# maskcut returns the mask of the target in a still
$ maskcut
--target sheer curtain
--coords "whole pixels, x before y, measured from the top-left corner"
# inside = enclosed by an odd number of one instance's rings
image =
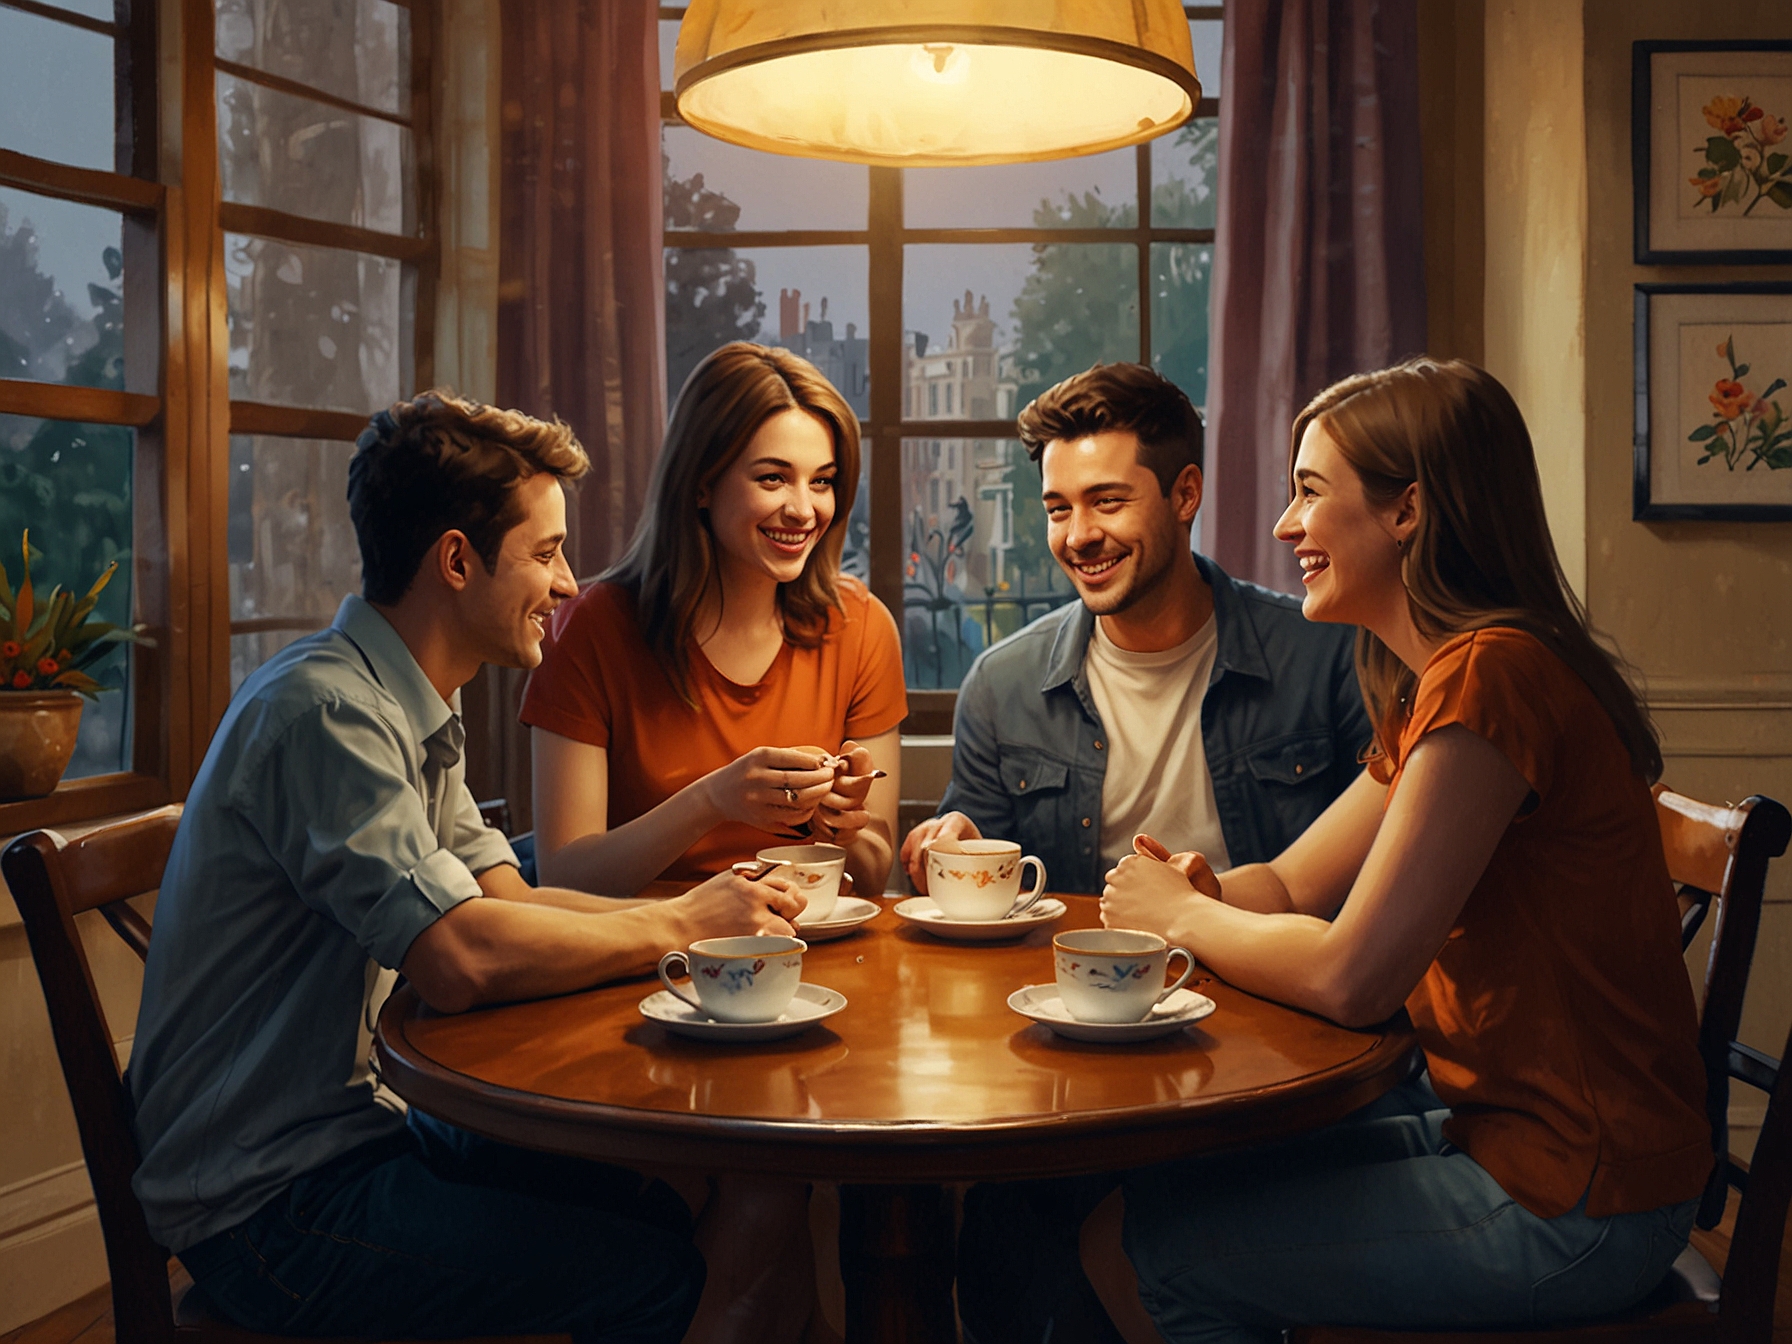
[[[1426,339],[1417,53],[1416,0],[1258,0],[1226,7],[1208,444],[1214,504],[1205,531],[1213,555],[1231,575],[1298,593],[1298,567],[1270,530],[1287,503],[1287,454],[1292,416],[1320,389],[1341,377],[1423,352]]]
[[[497,376],[498,403],[544,418],[556,416],[570,424],[593,461],[569,508],[568,557],[577,576],[591,578],[623,551],[643,504],[648,474],[660,444],[666,414],[657,10],[651,5],[610,0],[502,0],[502,145]],[[515,720],[523,674],[486,669],[462,697],[468,732],[469,782],[477,796],[509,798],[514,830],[531,828],[528,735]]]

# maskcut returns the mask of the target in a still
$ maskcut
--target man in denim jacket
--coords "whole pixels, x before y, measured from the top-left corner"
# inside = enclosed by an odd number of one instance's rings
[[[926,844],[940,838],[1012,839],[1044,861],[1052,889],[1098,894],[1105,874],[1143,830],[1174,851],[1199,850],[1219,869],[1274,858],[1353,780],[1371,733],[1355,676],[1349,628],[1305,622],[1298,599],[1234,580],[1190,548],[1190,529],[1202,498],[1203,428],[1200,416],[1180,389],[1143,365],[1099,365],[1048,390],[1021,412],[1018,431],[1041,471],[1050,547],[1083,600],[1052,612],[981,654],[967,674],[956,700],[953,777],[935,817],[913,829],[901,858],[917,890],[926,891]]]

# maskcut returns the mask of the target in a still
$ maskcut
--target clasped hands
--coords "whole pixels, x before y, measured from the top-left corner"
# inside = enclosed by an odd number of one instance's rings
[[[868,749],[848,739],[835,754],[814,746],[755,748],[713,775],[712,795],[719,810],[729,819],[771,832],[789,832],[806,828],[811,839],[848,847],[871,820],[866,804],[873,781],[880,777]]]
[[[1204,855],[1191,851],[1174,854],[1152,837],[1141,833],[1133,838],[1134,853],[1124,857],[1106,875],[1100,906],[1104,926],[1162,932],[1178,906],[1193,894],[1222,899],[1220,883]]]

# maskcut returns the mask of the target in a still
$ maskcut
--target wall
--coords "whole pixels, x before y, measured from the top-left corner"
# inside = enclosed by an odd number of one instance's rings
[[[1583,95],[1587,184],[1587,256],[1585,294],[1585,491],[1586,595],[1594,621],[1642,671],[1667,758],[1665,780],[1678,790],[1709,801],[1735,800],[1759,792],[1792,804],[1792,523],[1632,522],[1630,492],[1633,416],[1632,286],[1644,281],[1713,282],[1788,277],[1788,268],[1639,266],[1633,263],[1630,151],[1631,43],[1643,39],[1735,39],[1786,36],[1792,29],[1783,0],[1735,0],[1719,8],[1678,0],[1585,0]],[[1792,864],[1790,857],[1771,878],[1742,1030],[1743,1041],[1778,1055],[1792,1020]],[[1739,1094],[1731,1115],[1740,1124],[1759,1117],[1761,1102]]]

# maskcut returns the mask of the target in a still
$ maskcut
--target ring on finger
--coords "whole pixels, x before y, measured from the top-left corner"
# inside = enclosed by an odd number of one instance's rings
[[[798,801],[798,795],[796,790],[786,785],[783,790],[788,803],[794,806]]]

